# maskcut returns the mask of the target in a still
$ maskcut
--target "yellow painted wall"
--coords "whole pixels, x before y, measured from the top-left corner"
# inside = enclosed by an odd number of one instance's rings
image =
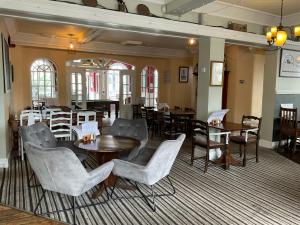
[[[263,53],[247,47],[237,46],[227,46],[226,48],[227,68],[230,72],[229,77],[228,89],[227,108],[230,110],[227,116],[227,121],[240,123],[243,115],[248,115],[261,116],[262,104],[263,85],[264,63],[264,57]]]
[[[5,93],[4,88],[4,82],[3,65],[2,50],[2,46],[0,43],[0,63],[0,116],[0,141],[1,145],[0,154],[0,167],[4,167],[8,166],[8,159],[11,147],[10,136],[9,128],[8,123],[10,113],[12,110],[12,99],[11,99],[13,88]],[[7,41],[8,39],[8,32],[5,25],[3,19],[0,19],[0,31],[3,36]]]
[[[159,102],[166,102],[172,107],[176,105],[183,107],[192,107],[191,92],[192,85],[193,80],[190,72],[189,83],[178,83],[178,72],[179,66],[188,66],[192,67],[192,58],[176,59],[166,59],[145,57],[127,56],[112,55],[78,52],[71,54],[64,50],[58,50],[41,48],[17,46],[17,47],[11,49],[11,60],[14,66],[14,77],[15,75],[14,86],[16,91],[13,94],[14,111],[18,113],[27,106],[31,105],[30,65],[38,58],[48,58],[56,65],[58,74],[58,92],[59,104],[66,105],[66,73],[65,62],[72,59],[89,58],[110,58],[125,62],[136,66],[136,92],[139,97],[140,93],[140,85],[141,81],[140,76],[142,69],[147,65],[153,65],[158,69],[159,75]]]

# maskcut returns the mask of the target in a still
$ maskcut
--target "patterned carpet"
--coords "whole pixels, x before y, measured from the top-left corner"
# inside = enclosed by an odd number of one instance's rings
[[[212,165],[208,169],[208,174],[203,174],[203,160],[198,160],[192,168],[189,164],[190,155],[183,150],[179,156],[171,172],[171,177],[177,192],[175,196],[157,198],[157,212],[152,212],[142,199],[135,198],[133,199],[111,200],[106,204],[77,210],[78,224],[108,225],[121,224],[151,225],[156,224],[206,224],[218,225],[249,224],[300,224],[300,165],[297,164],[270,150],[262,149],[260,155],[260,163],[256,164],[254,160],[249,161],[246,168],[238,167],[232,167],[227,171],[220,167]],[[27,179],[31,172],[29,164],[25,161],[11,159],[10,168],[0,170],[0,202],[12,206],[32,212],[42,191],[40,188],[27,188]],[[43,209],[52,210],[70,207],[65,195],[50,194],[42,205]],[[51,215],[52,218],[70,223],[72,217],[70,212]],[[92,191],[78,199],[81,205],[91,202]],[[157,188],[157,192],[162,192],[168,190],[167,181],[162,181]],[[117,195],[122,196],[136,194],[132,191],[117,190]],[[91,157],[88,161],[88,167],[95,167],[95,161]]]

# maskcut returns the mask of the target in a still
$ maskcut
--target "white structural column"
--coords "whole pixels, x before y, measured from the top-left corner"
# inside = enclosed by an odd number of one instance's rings
[[[200,119],[206,121],[210,113],[214,111],[220,110],[222,107],[222,86],[210,86],[210,67],[211,61],[224,61],[224,55],[225,41],[224,39],[207,37],[199,37],[199,51],[198,74],[197,102],[197,119]]]

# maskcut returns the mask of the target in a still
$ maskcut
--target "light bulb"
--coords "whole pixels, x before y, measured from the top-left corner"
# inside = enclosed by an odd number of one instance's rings
[[[69,49],[73,50],[74,48],[74,44],[71,42],[69,45]]]
[[[300,26],[296,26],[295,28],[294,26],[294,34],[296,37],[300,37]]]
[[[285,43],[287,39],[287,33],[285,31],[281,30],[277,32],[277,34],[275,44],[277,46],[283,46]]]
[[[266,37],[267,41],[272,41],[272,32],[267,32]]]
[[[191,45],[193,45],[197,42],[196,41],[194,38],[190,38],[188,42],[190,46]]]

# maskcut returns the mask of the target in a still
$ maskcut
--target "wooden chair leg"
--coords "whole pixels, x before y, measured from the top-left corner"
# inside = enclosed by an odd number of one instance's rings
[[[191,157],[191,165],[193,165],[194,159],[195,146],[193,142],[192,144],[192,148]]]
[[[247,148],[246,150],[246,145],[244,145],[243,148],[243,167],[247,166],[246,165],[246,154]]]
[[[205,163],[204,173],[206,173],[208,168],[209,158],[209,148],[207,151]]]
[[[243,146],[239,145],[239,149],[240,159],[242,156],[242,147]]]
[[[277,152],[279,152],[281,147],[282,137],[282,135],[280,135],[279,143],[278,144],[277,148]]]
[[[257,139],[256,146],[256,163],[260,162],[259,161],[258,152],[259,146],[259,142]]]

